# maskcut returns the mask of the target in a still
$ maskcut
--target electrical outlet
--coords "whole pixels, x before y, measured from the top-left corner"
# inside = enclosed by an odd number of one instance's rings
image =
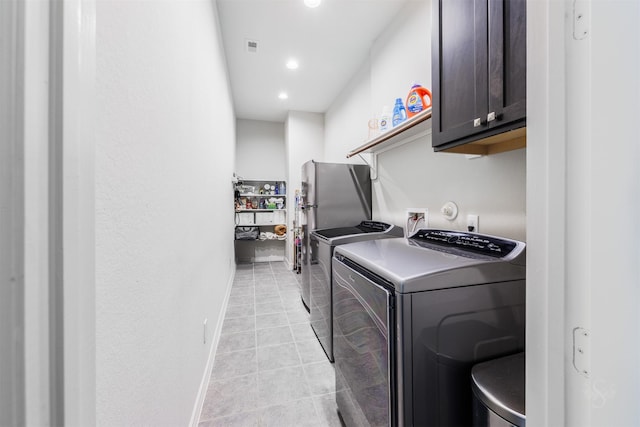
[[[420,229],[428,228],[428,208],[408,208],[406,211],[405,237],[410,237],[415,234]]]
[[[474,214],[470,214],[468,215],[467,216],[467,231],[472,232],[479,232],[479,216]]]

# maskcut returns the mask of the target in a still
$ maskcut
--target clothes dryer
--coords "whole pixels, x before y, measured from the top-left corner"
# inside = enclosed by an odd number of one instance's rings
[[[453,231],[425,229],[410,238],[385,239],[347,244],[335,248],[333,263],[333,321],[336,382],[346,386],[336,394],[338,410],[346,426],[459,426],[472,424],[471,367],[479,362],[523,351],[525,339],[525,243],[492,236]]]
[[[357,226],[349,227],[328,228],[313,231],[310,238],[310,259],[317,261],[310,264],[310,302],[311,306],[310,315],[311,325],[329,360],[333,363],[333,328],[332,315],[333,311],[332,298],[332,258],[335,247],[341,245],[354,242],[399,237],[403,236],[403,228],[394,225],[377,221],[362,221]]]

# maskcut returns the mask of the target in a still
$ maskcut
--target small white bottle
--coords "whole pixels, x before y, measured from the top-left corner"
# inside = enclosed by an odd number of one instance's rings
[[[384,106],[382,112],[380,119],[379,130],[382,134],[383,133],[391,129],[391,117],[390,110],[388,106]]]

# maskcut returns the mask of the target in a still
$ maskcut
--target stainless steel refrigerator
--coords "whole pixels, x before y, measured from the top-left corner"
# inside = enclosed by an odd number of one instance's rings
[[[302,238],[301,297],[308,311],[310,306],[310,291],[311,281],[320,275],[318,260],[317,239],[313,243],[310,238],[311,232],[317,229],[352,226],[356,225],[365,220],[370,220],[372,215],[372,189],[369,166],[365,165],[316,162],[312,160],[303,164],[301,174],[301,202],[303,218],[301,222]]]

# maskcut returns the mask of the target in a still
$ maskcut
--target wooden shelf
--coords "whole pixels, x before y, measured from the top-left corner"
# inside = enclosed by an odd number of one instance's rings
[[[406,121],[349,152],[346,157],[349,158],[362,153],[374,153],[406,141],[411,140],[419,136],[426,135],[431,129],[431,114],[431,107],[417,114]]]
[[[431,129],[431,109],[427,109],[387,132],[350,151],[345,157],[349,158],[362,153],[378,153],[414,140],[428,134]],[[505,132],[482,139],[439,151],[437,152],[481,155],[489,155],[519,149],[526,147],[526,126],[517,129]]]

